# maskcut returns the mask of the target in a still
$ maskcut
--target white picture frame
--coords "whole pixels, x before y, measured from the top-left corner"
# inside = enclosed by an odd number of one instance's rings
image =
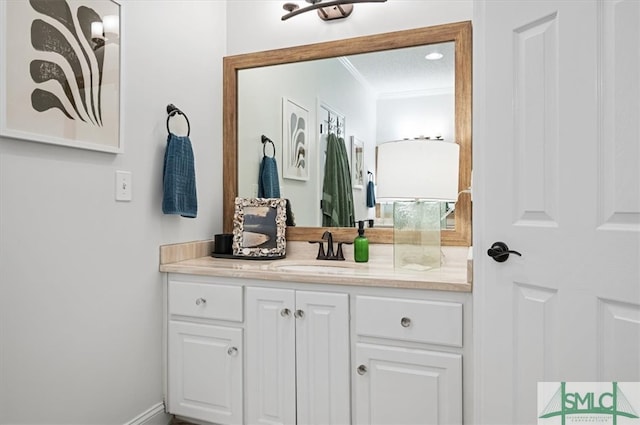
[[[309,123],[309,109],[292,100],[284,97],[282,99],[282,113],[283,147],[282,151],[283,159],[283,178],[297,180],[305,181],[309,179],[310,156]]]
[[[124,149],[121,136],[121,83],[122,79],[121,36],[122,8],[119,0],[64,0],[57,2],[33,1],[0,1],[0,135],[9,138],[112,153],[122,153]]]
[[[351,166],[352,184],[353,188],[362,190],[364,188],[366,179],[366,173],[364,165],[364,142],[354,136],[351,136]]]

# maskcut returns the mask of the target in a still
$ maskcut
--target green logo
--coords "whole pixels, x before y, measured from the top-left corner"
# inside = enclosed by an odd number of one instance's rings
[[[638,419],[639,417],[631,404],[616,382],[611,382],[611,390],[602,390],[600,385],[588,383],[572,383],[572,391],[567,391],[567,382],[561,382],[557,390],[540,413],[538,418],[543,419],[555,417],[560,417],[562,425],[565,425],[567,417],[573,415],[582,415],[581,419],[574,417],[572,422],[585,423],[594,421],[594,417],[610,416],[613,424],[617,425],[619,417]]]

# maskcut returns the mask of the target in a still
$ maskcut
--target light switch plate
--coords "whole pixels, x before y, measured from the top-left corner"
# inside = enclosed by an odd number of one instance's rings
[[[115,197],[116,201],[132,201],[132,173],[129,171],[116,171],[115,188]]]

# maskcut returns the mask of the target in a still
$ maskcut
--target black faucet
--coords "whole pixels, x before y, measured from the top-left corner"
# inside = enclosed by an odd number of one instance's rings
[[[342,245],[345,244],[350,244],[353,242],[338,242],[337,250],[334,255],[333,238],[333,234],[329,231],[325,231],[322,236],[322,240],[309,241],[309,243],[318,243],[319,245],[318,253],[316,259],[321,260],[333,260],[344,261],[345,259],[343,254]],[[325,240],[327,243],[327,249],[325,254],[324,245]]]
[[[325,231],[322,236],[322,239],[327,241],[328,245],[326,253],[326,257],[323,259],[334,259],[335,255],[334,256],[333,243],[333,237],[330,231]]]

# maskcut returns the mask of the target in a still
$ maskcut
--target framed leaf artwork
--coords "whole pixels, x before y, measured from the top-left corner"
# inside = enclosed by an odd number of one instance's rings
[[[121,121],[121,4],[114,0],[0,1],[0,135],[11,138],[114,153],[124,152],[120,135]]]
[[[283,97],[283,177],[288,179],[303,180],[309,180],[310,151],[309,130],[309,110],[289,99]]]

